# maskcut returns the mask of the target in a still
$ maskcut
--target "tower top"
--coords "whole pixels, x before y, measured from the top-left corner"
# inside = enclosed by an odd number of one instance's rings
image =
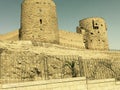
[[[24,0],[23,3],[34,3],[39,4],[43,4],[46,5],[44,4],[48,5],[47,4],[55,6],[55,4],[53,0]]]

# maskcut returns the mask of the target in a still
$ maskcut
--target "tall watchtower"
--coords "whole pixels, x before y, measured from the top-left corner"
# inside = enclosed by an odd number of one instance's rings
[[[106,23],[105,22],[103,18],[96,17],[92,18],[88,18],[81,20],[80,19],[79,26],[77,29],[77,32],[80,33],[85,32],[83,33],[84,35],[84,39],[85,47],[88,49],[102,50],[106,50],[109,49],[108,44],[107,29]]]
[[[54,2],[52,1],[54,0],[24,0],[22,4],[21,15],[21,27],[19,31],[19,36],[20,40],[30,40],[44,42],[53,43],[57,43],[59,42],[58,29],[58,24],[56,12],[56,6]]]

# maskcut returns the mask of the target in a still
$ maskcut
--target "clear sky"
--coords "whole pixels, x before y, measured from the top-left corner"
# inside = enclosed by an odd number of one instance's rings
[[[109,45],[110,49],[119,49],[120,51],[120,0],[54,0],[55,4],[56,2],[57,10],[58,19],[59,29],[70,31],[73,32],[77,31],[76,30],[76,26],[80,25],[79,24],[79,20],[89,17],[93,17],[95,16],[99,17],[103,17],[106,21],[108,28],[108,33]],[[0,0],[0,34],[3,34],[11,31],[16,30],[20,28],[20,18],[21,8],[21,4],[23,0]]]

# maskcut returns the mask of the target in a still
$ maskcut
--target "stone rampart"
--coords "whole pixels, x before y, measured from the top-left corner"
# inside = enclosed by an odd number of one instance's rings
[[[112,78],[116,75],[119,77],[117,78],[119,81],[120,71],[120,63],[119,59],[120,53],[119,51],[111,52],[113,51],[105,51],[87,50],[83,50],[76,48],[70,48],[54,44],[46,43],[36,43],[29,41],[1,41],[0,43],[0,47],[2,51],[0,55],[1,69],[1,79],[8,79],[6,80],[15,79],[15,78],[20,80],[17,81],[41,80],[46,78],[45,74],[46,75],[48,75],[48,73],[45,73],[44,71],[44,67],[49,67],[45,71],[47,70],[49,71],[49,79],[53,79],[67,77],[72,77],[72,76],[68,74],[71,72],[67,72],[67,74],[63,76],[63,74],[61,68],[64,62],[67,61],[71,62],[72,61],[77,63],[76,69],[77,71],[79,70],[81,71],[79,66],[79,62],[76,62],[76,61],[78,60],[78,57],[82,57],[82,61],[84,64],[85,70],[87,78],[94,80],[95,79],[99,79]],[[36,70],[41,73],[36,73]],[[76,74],[76,76],[81,76],[78,74]],[[64,70],[69,71],[68,69],[64,69]],[[114,74],[114,72],[117,73],[117,74]],[[46,61],[44,60],[47,60],[47,62]],[[43,65],[46,64],[48,65]],[[117,59],[116,57],[117,55]]]
[[[59,33],[60,44],[67,47],[74,47],[84,49],[85,47],[83,41],[83,35],[81,34],[71,32],[65,31],[60,30]]]

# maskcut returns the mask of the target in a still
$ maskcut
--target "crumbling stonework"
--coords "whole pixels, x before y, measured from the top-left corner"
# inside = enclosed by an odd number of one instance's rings
[[[103,50],[107,50],[109,49],[108,45],[107,32],[107,27],[105,22],[103,18],[94,17],[92,18],[85,18],[87,19],[80,20],[79,25],[79,27],[77,27],[77,33],[84,34],[84,41],[86,49],[94,49]]]
[[[15,82],[28,81],[35,80],[52,79],[65,78],[72,77],[71,74],[71,70],[67,67],[63,69],[62,68],[66,61],[72,63],[70,62],[75,61],[76,65],[75,65],[77,72],[82,71],[82,74],[84,74],[82,70],[83,70],[86,72],[85,74],[88,79],[100,79],[111,78],[115,77],[115,73],[113,72],[117,72],[117,76],[120,76],[119,69],[120,63],[119,61],[120,57],[120,52],[118,51],[109,51],[89,50],[85,50],[76,48],[68,47],[63,46],[54,44],[46,43],[36,43],[29,41],[0,41],[0,65],[1,71],[0,76],[1,79],[4,83],[9,82]],[[82,57],[82,59],[80,59],[79,60],[83,62],[83,65],[80,64],[80,68],[79,65],[79,61],[78,63],[78,57]],[[76,76],[80,76],[80,73],[76,73]],[[85,69],[82,68],[85,67]]]
[[[70,33],[72,32],[67,33],[69,32],[58,31],[58,25],[56,12],[56,8],[55,3],[51,0],[24,0],[24,1],[22,4],[21,23],[21,27],[19,31],[19,36],[20,40],[28,40],[40,42],[55,43],[59,43],[62,45],[74,47],[80,48],[93,49],[103,50],[107,50],[109,49],[108,45],[107,34],[107,28],[104,19],[96,17],[92,18],[88,18],[86,19],[80,20],[80,25],[81,26],[77,27],[77,33],[79,33],[80,34]]]
[[[55,3],[51,0],[24,0],[22,4],[22,8],[21,12],[22,10],[21,17],[21,27],[19,31],[19,36],[20,40],[28,40],[44,42],[54,43],[58,43],[59,42],[58,29],[58,25],[56,12],[56,8]]]

